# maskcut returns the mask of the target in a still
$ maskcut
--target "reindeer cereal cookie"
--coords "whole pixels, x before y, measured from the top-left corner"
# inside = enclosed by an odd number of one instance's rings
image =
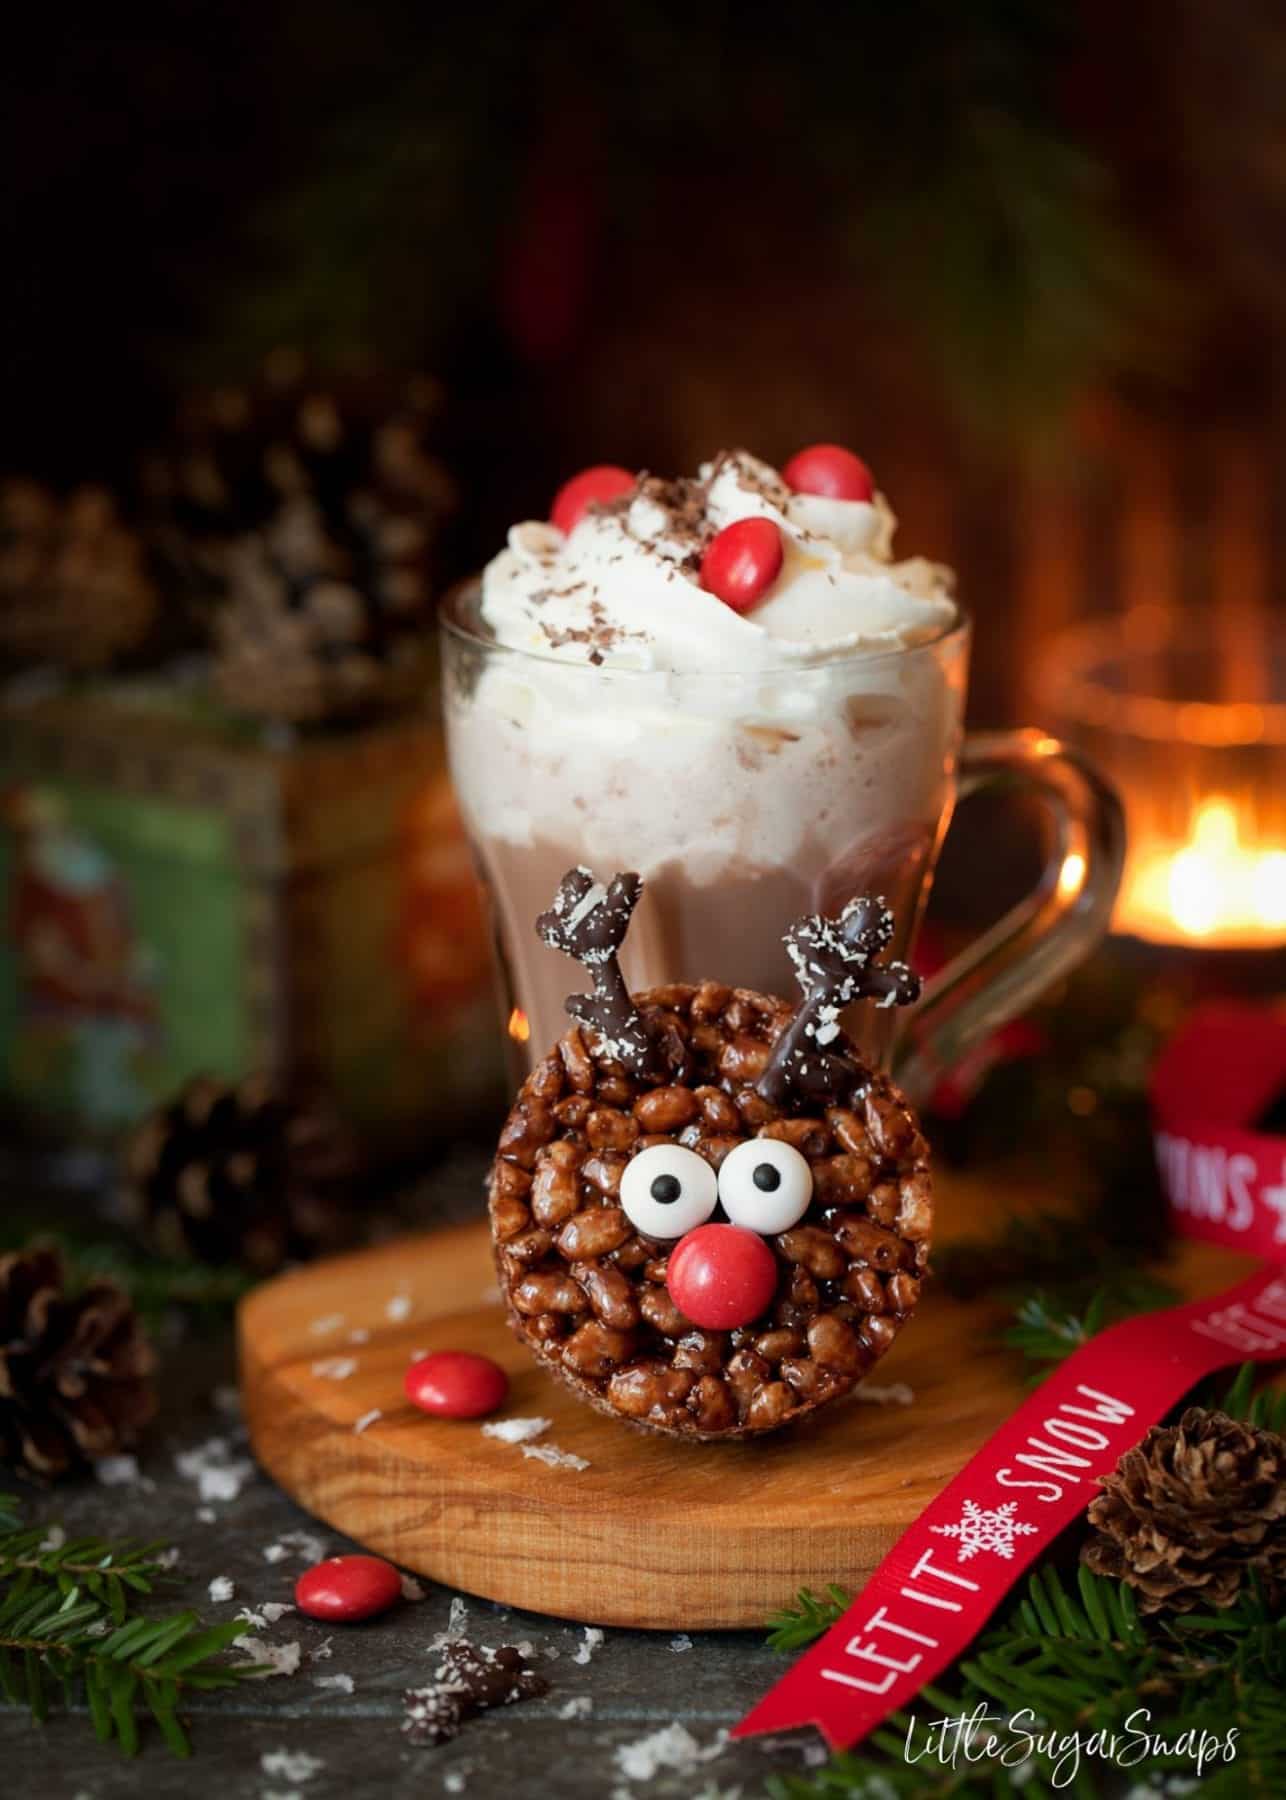
[[[837,919],[804,918],[784,938],[803,993],[801,1005],[710,981],[628,994],[616,957],[643,886],[635,874],[619,874],[607,887],[579,868],[568,873],[536,929],[545,943],[579,960],[592,975],[593,992],[567,1000],[575,1025],[527,1077],[501,1134],[490,1180],[489,1207],[498,1275],[512,1326],[538,1357],[592,1405],[638,1426],[694,1439],[732,1439],[773,1430],[848,1392],[891,1343],[918,1300],[929,1251],[932,1205],[928,1149],[909,1105],[888,1078],[865,1067],[837,1022],[842,1009],[864,999],[884,1007],[914,1000],[919,983],[904,965],[875,962],[890,942],[894,921],[881,900],[854,899]]]

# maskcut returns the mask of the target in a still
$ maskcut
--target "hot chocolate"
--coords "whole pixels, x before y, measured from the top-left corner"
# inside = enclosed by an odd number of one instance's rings
[[[780,994],[791,987],[779,921],[806,912],[838,913],[856,893],[882,893],[899,917],[899,952],[905,950],[949,814],[968,651],[946,570],[919,560],[892,561],[892,513],[871,488],[817,448],[787,466],[787,475],[830,491],[797,491],[784,476],[743,452],[722,455],[691,480],[628,479],[621,471],[586,472],[576,501],[554,507],[560,522],[518,524],[480,581],[447,609],[447,707],[453,774],[490,902],[512,1038],[539,1050],[561,1031],[566,977],[532,939],[529,924],[569,865],[637,868],[647,882],[622,963],[631,989],[713,977]],[[879,1057],[884,1016],[869,1011],[856,1025],[863,1052]],[[763,521],[742,543],[743,521]]]

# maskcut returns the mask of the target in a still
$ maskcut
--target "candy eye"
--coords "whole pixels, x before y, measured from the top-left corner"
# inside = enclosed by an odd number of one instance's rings
[[[814,1187],[809,1163],[801,1153],[783,1140],[755,1137],[736,1146],[723,1160],[718,1177],[719,1197],[730,1221],[765,1236],[781,1232],[796,1224],[808,1209]]]
[[[635,1156],[626,1166],[620,1180],[620,1203],[634,1227],[647,1236],[663,1239],[676,1239],[710,1219],[718,1199],[718,1183],[714,1170],[700,1155],[679,1145],[652,1145]]]

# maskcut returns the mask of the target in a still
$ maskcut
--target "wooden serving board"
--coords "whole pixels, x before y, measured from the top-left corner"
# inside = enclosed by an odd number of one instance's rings
[[[963,1304],[932,1290],[867,1385],[911,1387],[912,1404],[840,1401],[794,1429],[748,1443],[693,1445],[629,1428],[595,1412],[539,1367],[510,1333],[495,1289],[487,1228],[480,1223],[445,1229],[291,1272],[259,1288],[242,1303],[239,1326],[242,1389],[253,1449],[269,1473],[306,1509],[371,1550],[439,1581],[505,1604],[589,1623],[674,1630],[754,1627],[803,1585],[860,1587],[901,1532],[1013,1409],[1023,1393],[1018,1359],[994,1343],[998,1313],[985,1305]],[[585,1470],[549,1466],[481,1433],[480,1422],[432,1420],[404,1399],[401,1379],[412,1356],[447,1347],[485,1352],[507,1369],[512,1393],[500,1417],[547,1417],[551,1427],[536,1441],[587,1459]],[[1246,1271],[1248,1259],[1196,1244],[1183,1247],[1170,1274],[1187,1294],[1211,1292]],[[981,1203],[995,1216],[995,1190],[941,1182],[940,1216],[957,1231],[973,1227]]]

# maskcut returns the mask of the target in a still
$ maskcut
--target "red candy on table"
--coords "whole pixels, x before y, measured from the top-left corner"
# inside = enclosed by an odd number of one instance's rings
[[[874,481],[865,463],[851,451],[836,444],[815,444],[798,451],[782,469],[783,479],[795,492],[851,501],[869,501],[874,493]]]
[[[705,551],[700,568],[700,584],[739,614],[746,612],[763,596],[775,580],[782,566],[783,549],[780,531],[771,520],[759,516],[733,522],[716,534]]]
[[[550,517],[552,524],[565,533],[570,533],[591,505],[612,499],[632,489],[636,481],[636,476],[619,465],[594,465],[573,476],[559,489],[553,500]]]
[[[300,1611],[313,1618],[338,1623],[359,1621],[386,1611],[401,1596],[401,1577],[394,1567],[382,1559],[370,1555],[352,1554],[329,1558],[306,1571],[298,1578],[295,1588],[296,1603]]]
[[[713,1222],[688,1231],[668,1257],[667,1287],[672,1300],[687,1319],[704,1330],[728,1330],[751,1322],[769,1306],[776,1290],[779,1268],[774,1252],[762,1237],[743,1227]]]
[[[487,1356],[463,1351],[443,1350],[422,1357],[409,1367],[404,1378],[404,1390],[408,1399],[421,1410],[439,1417],[467,1419],[479,1417],[494,1411],[504,1403],[508,1393],[508,1380],[503,1370]]]

